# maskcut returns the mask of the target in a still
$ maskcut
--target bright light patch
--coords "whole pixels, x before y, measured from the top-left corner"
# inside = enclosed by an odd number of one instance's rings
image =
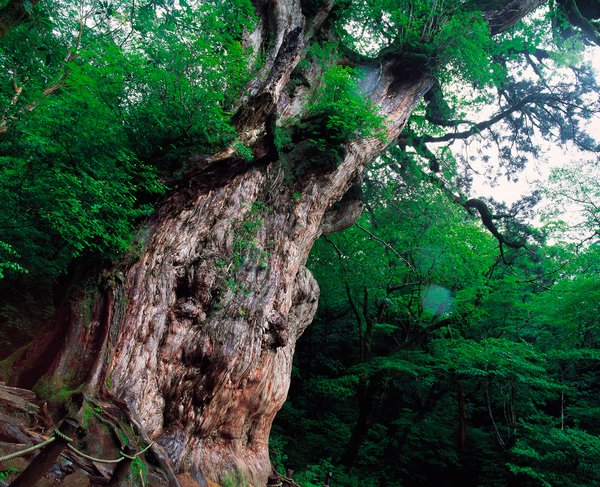
[[[442,286],[436,285],[431,285],[426,288],[422,302],[424,310],[435,316],[441,316],[450,312],[452,305],[452,298],[451,291]]]

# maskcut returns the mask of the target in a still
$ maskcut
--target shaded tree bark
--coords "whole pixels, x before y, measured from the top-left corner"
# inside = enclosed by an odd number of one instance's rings
[[[13,28],[29,19],[29,14],[25,6],[28,3],[24,0],[9,0],[4,7],[0,9],[0,38],[5,35]],[[28,5],[33,6],[40,0],[30,0]]]

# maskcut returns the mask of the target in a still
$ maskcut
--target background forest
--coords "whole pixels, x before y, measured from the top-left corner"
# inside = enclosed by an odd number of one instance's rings
[[[320,308],[315,321],[298,344],[289,399],[276,421],[272,447],[277,463],[298,469],[302,485],[322,485],[324,472],[333,470],[334,485],[377,486],[381,485],[582,486],[599,484],[600,442],[598,438],[600,395],[598,380],[600,283],[597,226],[598,187],[595,180],[577,175],[584,165],[574,171],[560,170],[560,180],[546,191],[556,206],[565,197],[585,202],[580,209],[588,219],[588,243],[543,238],[548,226],[537,230],[536,243],[526,248],[499,254],[497,240],[461,209],[449,206],[443,192],[420,177],[416,168],[403,170],[403,179],[381,177],[382,168],[372,171],[366,181],[366,210],[356,226],[318,241],[309,263],[321,286]]]
[[[597,143],[576,128],[578,116],[597,120],[597,110],[576,113],[555,105],[557,117],[536,103],[519,114],[511,107],[461,132],[457,128],[465,114],[493,99],[477,82],[470,93],[458,88],[455,77],[444,86],[451,105],[430,95],[429,103],[414,112],[403,133],[405,138],[371,164],[363,183],[365,210],[353,228],[319,239],[308,263],[322,290],[317,316],[297,346],[289,398],[276,420],[271,445],[276,466],[296,469],[300,485],[321,486],[326,471],[333,471],[333,486],[592,486],[600,484],[600,409],[599,366],[600,246],[599,233],[600,178],[598,158],[579,151],[597,152]],[[500,81],[494,79],[492,92],[511,101],[536,85],[532,97],[559,99],[568,92],[575,111],[587,97],[585,88],[577,93],[567,86],[581,74],[567,73],[584,54],[559,41],[565,60],[540,48],[526,47],[540,17],[522,24],[504,39],[503,52],[530,51],[523,63],[513,59],[502,64]],[[540,134],[569,153],[563,166],[552,171],[545,185],[533,187],[510,207],[486,197],[487,211],[464,195],[474,193],[467,168],[472,164],[516,181],[523,166],[546,157],[539,144]],[[452,142],[476,137],[484,129],[476,145],[463,153]],[[557,77],[544,71],[549,65],[562,66]],[[434,110],[441,110],[444,120],[435,117]],[[442,160],[443,172],[434,170]]]
[[[320,235],[306,264],[320,284],[318,315],[296,346],[290,394],[271,431],[270,452],[276,470],[295,469],[295,480],[305,487],[322,486],[326,471],[333,471],[333,486],[600,486],[600,200],[597,127],[599,101],[596,73],[585,60],[598,38],[599,3],[564,1],[543,5],[526,18],[500,22],[493,14],[497,1],[376,0],[330,3],[320,32],[323,2],[305,1],[298,9],[311,25],[281,88],[281,114],[274,94],[270,114],[248,93],[270,77],[279,57],[263,55],[275,40],[266,34],[258,49],[252,42],[265,3],[245,1],[164,1],[19,2],[23,21],[0,25],[0,349],[2,379],[17,377],[10,354],[51,326],[80,328],[90,350],[98,343],[115,355],[135,343],[175,343],[183,335],[179,350],[151,371],[162,380],[151,427],[166,445],[182,431],[183,443],[223,437],[227,454],[232,434],[227,421],[199,434],[220,373],[228,367],[201,348],[226,328],[253,343],[258,358],[293,349],[294,328],[286,329],[288,316],[263,318],[264,302],[292,300],[295,275],[283,284],[282,273],[299,271],[315,236]],[[24,385],[51,400],[74,389],[108,395],[116,369],[132,409],[151,403],[129,381],[128,356],[119,363],[104,358],[108,372],[88,375],[78,368],[60,384],[42,380],[51,363],[31,364]],[[515,180],[529,162],[545,163],[548,146],[570,153],[571,163],[552,170],[547,183],[510,205],[473,193],[474,171]],[[150,320],[125,308],[142,280],[159,283],[144,298],[161,295],[165,301],[156,305],[176,331],[157,338],[132,338]],[[198,221],[213,221],[185,256],[168,222],[183,233],[190,220],[188,202],[198,202]],[[216,193],[229,185],[243,187],[248,176],[248,200],[224,210]],[[385,116],[382,106],[395,96],[420,98],[425,95],[408,120],[394,104]],[[351,226],[322,216],[347,207],[361,218]],[[178,446],[169,452],[181,465],[208,466]],[[295,234],[273,234],[303,211],[307,214]],[[248,428],[232,412],[232,423],[243,430],[266,427],[248,412]],[[243,445],[215,474],[245,461]],[[153,251],[155,269],[131,272]],[[332,188],[339,182],[330,206],[320,188]],[[181,372],[169,383],[161,366]],[[246,358],[253,355],[232,339],[232,347]],[[364,164],[356,154],[368,149],[373,156]],[[298,241],[294,265],[283,266]],[[268,340],[257,331],[267,319]],[[0,15],[14,2],[0,0]],[[289,293],[275,299],[273,287]],[[181,411],[159,408],[181,403]],[[80,359],[96,363],[92,352]],[[68,361],[78,353],[62,350]],[[139,352],[155,358],[159,350]]]

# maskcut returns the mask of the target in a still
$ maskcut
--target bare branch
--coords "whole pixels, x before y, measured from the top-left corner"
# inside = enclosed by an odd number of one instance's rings
[[[401,255],[392,245],[378,237],[368,230],[357,223],[354,225],[366,233],[374,240],[380,243],[390,250],[395,255],[401,260],[408,266],[413,269],[412,264]]]
[[[473,125],[470,129],[460,132],[448,133],[442,136],[427,136],[423,137],[424,142],[443,142],[460,139],[465,139],[473,135],[477,134],[503,120],[515,112],[522,111],[528,104],[542,104],[550,102],[561,102],[560,96],[538,93],[528,95],[515,104],[504,110],[487,120]]]

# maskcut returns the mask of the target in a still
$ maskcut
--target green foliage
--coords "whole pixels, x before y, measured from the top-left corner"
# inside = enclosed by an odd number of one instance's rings
[[[252,161],[254,157],[251,149],[249,148],[240,141],[235,141],[233,145],[233,147],[237,154],[241,156],[244,160],[248,161]]]
[[[330,145],[342,143],[353,137],[384,137],[383,130],[384,119],[377,112],[377,108],[360,92],[355,71],[351,68],[340,66],[333,66],[323,71],[322,84],[315,93],[313,102],[311,103],[308,116],[323,117],[325,130],[321,132],[313,131],[312,135],[323,150]]]
[[[292,143],[292,129],[289,127],[285,127],[277,125],[274,129],[274,143],[276,147],[280,152],[284,150],[284,148],[290,147]]]
[[[144,461],[138,456],[131,464],[131,469],[130,474],[131,478],[135,480],[140,479],[142,485],[146,485],[148,476],[148,468]]]
[[[298,121],[294,120],[283,120],[275,127],[274,140],[287,181],[291,182],[309,170],[322,170],[336,167],[344,157],[346,141],[359,137],[375,137],[385,140],[384,119],[378,112],[378,108],[359,90],[357,73],[351,68],[336,65],[325,68],[320,85],[314,92],[310,101],[307,105],[308,109],[304,117]]]
[[[325,42],[313,42],[308,48],[305,57],[298,64],[296,69],[300,71],[310,68],[311,62],[316,64],[321,68],[325,69],[333,64],[339,55],[339,45],[334,41]]]
[[[326,472],[333,470],[333,465],[327,460],[322,460],[319,464],[309,465],[302,472],[295,476],[295,481],[299,483],[303,487],[320,487],[324,485]],[[336,477],[335,482],[337,483],[338,479]]]
[[[525,477],[535,481],[534,486],[538,483],[545,486],[590,486],[597,485],[598,481],[597,465],[600,460],[600,441],[597,436],[576,428],[558,428],[545,424],[523,425],[524,433],[522,439],[517,440],[516,444],[511,450],[511,462],[506,466],[518,477]]]
[[[541,213],[550,234],[565,243],[569,241],[584,241],[593,238],[598,230],[600,218],[600,188],[596,183],[600,177],[600,166],[597,160],[591,159],[583,159],[568,165],[553,169],[543,191],[547,202]],[[569,221],[565,223],[564,218],[569,214]]]
[[[286,474],[286,466],[288,458],[285,452],[287,442],[283,436],[275,435],[271,435],[269,438],[269,456],[274,470],[282,474]]]
[[[357,73],[353,69],[342,66],[331,66],[324,69],[321,84],[314,92],[311,99],[307,105],[308,109],[304,117],[298,121],[294,120],[286,120],[280,121],[274,132],[275,145],[279,151],[280,161],[288,181],[292,181],[309,170],[337,167],[344,157],[345,150],[344,143],[358,137],[377,137],[383,140],[385,136],[384,116],[379,115],[377,107],[364,96],[359,87]]]
[[[8,469],[0,471],[0,480],[4,481],[9,479],[13,473],[18,473],[20,469],[13,467],[9,467]]]
[[[259,235],[260,230],[264,222],[262,215],[269,209],[268,206],[258,199],[250,207],[240,225],[235,231],[232,246],[232,256],[230,264],[227,267],[227,283],[229,288],[234,291],[240,291],[247,294],[249,290],[241,286],[237,281],[235,276],[242,267],[250,262],[254,262],[259,268],[268,269],[268,264],[269,252],[263,248],[260,242]],[[245,316],[245,311],[241,309],[237,312],[239,316]],[[219,265],[223,267],[225,263]]]
[[[406,72],[409,77],[419,73],[429,73],[447,79],[457,76],[479,85],[489,84],[496,78],[499,68],[491,60],[493,45],[489,29],[480,12],[462,2],[455,1],[445,2],[433,2],[428,0],[410,1],[368,0],[366,1],[355,1],[346,9],[338,22],[338,30],[343,41],[350,49],[368,56],[376,56],[384,52],[393,51],[404,57],[406,64]]]
[[[92,421],[94,421],[97,416],[98,412],[87,402],[86,401],[83,408],[82,423],[83,429],[87,429]]]
[[[447,81],[465,80],[477,87],[481,87],[499,84],[503,79],[503,72],[501,67],[490,60],[494,51],[494,47],[487,22],[483,18],[481,13],[459,10],[448,19],[434,36],[431,48],[435,54],[438,65],[447,68],[439,71],[440,80]],[[469,34],[464,35],[465,31]]]
[[[599,274],[597,246],[558,245],[537,247],[535,253],[514,251],[500,259],[493,238],[460,210],[446,203],[447,192],[431,184],[415,166],[405,165],[400,181],[378,168],[377,178],[367,175],[367,203],[370,211],[353,227],[318,242],[309,262],[321,288],[320,308],[313,325],[298,343],[290,396],[273,428],[282,451],[278,453],[285,466],[296,470],[300,485],[319,485],[328,469],[334,470],[335,485],[403,485],[570,486],[598,484],[598,416],[600,401],[596,380],[600,362],[598,332]]]
[[[4,216],[0,269],[27,270],[33,275],[55,277],[63,272],[72,258],[88,253],[111,258],[129,248],[133,230],[137,222],[151,211],[153,198],[165,190],[164,179],[172,180],[182,171],[184,158],[178,154],[179,147],[209,153],[232,142],[235,132],[229,122],[229,109],[252,72],[240,42],[243,31],[253,24],[253,7],[249,1],[168,4],[161,6],[152,2],[132,10],[128,2],[89,4],[65,0],[46,7],[48,22],[20,25],[4,37],[0,55],[0,106],[3,112],[0,146],[0,213]],[[249,152],[240,147],[245,158]]]
[[[482,39],[473,44],[461,47],[459,52],[449,56],[450,61],[436,76],[441,82],[440,90],[431,90],[426,97],[428,101],[412,113],[405,135],[421,155],[426,142],[435,140],[439,135],[452,142],[452,131],[464,134],[472,130],[471,139],[480,139],[476,157],[488,168],[488,172],[514,178],[528,161],[540,157],[539,136],[573,154],[573,145],[584,151],[597,152],[597,142],[590,137],[586,129],[587,122],[598,109],[597,83],[593,69],[584,62],[583,45],[572,37],[565,41],[554,35],[547,7],[541,7],[535,14],[524,18],[512,28],[493,37],[493,41],[486,42]],[[437,156],[439,165],[443,170],[449,161],[442,152],[450,153],[451,144],[441,147],[433,145],[426,147]],[[494,107],[494,113],[511,115],[499,118],[491,125],[474,125],[491,117],[490,107]],[[466,156],[457,150],[456,155],[460,162],[469,164]],[[477,31],[480,27],[465,20],[464,24]],[[488,59],[477,54],[482,46]],[[459,88],[465,83],[471,85],[468,89]],[[472,67],[457,65],[465,61]],[[527,102],[519,108],[518,103]]]
[[[4,278],[4,274],[8,269],[8,271],[19,272],[25,272],[25,269],[16,261],[19,256],[17,252],[8,244],[4,242],[0,241],[0,279]]]

